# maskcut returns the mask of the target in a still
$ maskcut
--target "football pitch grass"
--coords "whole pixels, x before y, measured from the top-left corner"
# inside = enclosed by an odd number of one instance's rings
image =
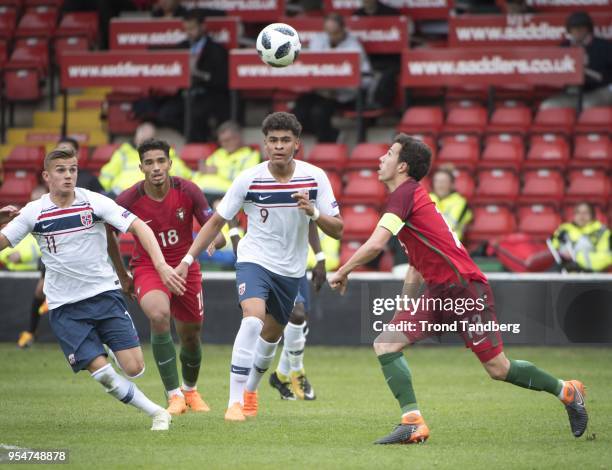
[[[39,449],[69,449],[70,464],[79,468],[225,468],[264,469],[413,468],[585,468],[612,468],[612,348],[508,348],[507,356],[529,360],[564,379],[580,378],[587,386],[587,406],[590,416],[589,430],[578,440],[570,434],[566,412],[558,400],[544,392],[533,392],[488,379],[473,354],[461,347],[417,347],[408,350],[407,358],[412,370],[417,399],[432,433],[427,444],[415,446],[374,446],[372,442],[390,432],[399,419],[398,405],[387,388],[371,348],[307,347],[306,356],[307,373],[318,395],[316,402],[282,402],[265,377],[260,388],[260,412],[258,418],[245,423],[226,423],[223,419],[228,392],[229,346],[204,345],[203,366],[200,388],[212,411],[206,414],[189,413],[175,418],[170,432],[150,432],[150,418],[106,395],[98,384],[84,372],[73,376],[56,344],[38,345],[21,352],[12,344],[0,344],[0,444]],[[146,372],[136,383],[153,400],[162,404],[163,392],[149,346],[145,346]],[[595,440],[584,438],[595,433]]]

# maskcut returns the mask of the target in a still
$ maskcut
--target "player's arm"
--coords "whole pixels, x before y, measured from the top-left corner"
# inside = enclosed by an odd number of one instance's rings
[[[9,222],[16,217],[20,212],[15,206],[9,205],[4,207],[0,208],[0,226],[1,226]]]
[[[418,270],[411,265],[407,270],[402,289],[402,297],[416,298],[418,294],[422,284],[424,280],[422,276]]]
[[[231,241],[234,254],[237,255],[238,244],[239,244],[241,238],[240,233],[238,221],[237,221],[236,217],[231,220],[227,223],[230,229],[229,232],[230,241]]]
[[[141,220],[137,218],[130,224],[128,231],[137,237],[145,250],[151,259],[164,284],[174,293],[181,295],[185,292],[185,280],[178,275],[166,262],[153,232],[148,225]]]
[[[304,210],[307,216],[311,218],[324,233],[333,238],[338,240],[341,239],[343,232],[343,222],[340,216],[332,216],[321,213],[311,202],[307,193],[299,192],[292,194],[292,197],[297,200],[298,205],[298,209]]]
[[[4,250],[6,248],[11,246],[10,242],[9,241],[1,232],[0,234],[0,251]]]
[[[108,224],[105,224],[107,239],[107,252],[112,262],[122,287],[122,291],[127,295],[134,298],[134,286],[132,277],[125,267],[121,255],[118,241],[114,231]]]
[[[182,277],[186,276],[188,268],[204,249],[206,249],[219,234],[222,228],[227,221],[216,212],[215,212],[202,227],[193,242],[188,252],[183,259],[175,269],[175,272]]]
[[[316,258],[317,263],[312,270],[312,282],[315,288],[315,292],[319,292],[326,280],[326,275],[325,256],[321,249],[321,244],[319,236],[317,224],[311,221],[309,225],[309,243],[312,248]]]

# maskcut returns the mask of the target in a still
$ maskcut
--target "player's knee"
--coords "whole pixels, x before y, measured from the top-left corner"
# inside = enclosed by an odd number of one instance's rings
[[[493,360],[483,364],[485,369],[489,375],[493,380],[498,380],[502,381],[506,379],[508,373],[509,367],[509,362],[507,365],[504,361],[498,360]]]
[[[144,359],[133,359],[127,364],[122,368],[127,376],[133,379],[140,377],[144,373],[145,369]]]
[[[304,309],[303,304],[296,304],[290,316],[289,321],[294,324],[296,325],[300,325],[304,323],[305,321],[305,317],[306,317]]]
[[[378,356],[385,354],[393,353],[401,351],[403,349],[403,345],[396,343],[390,343],[383,341],[378,341],[378,337],[373,344],[373,347],[376,354]]]
[[[157,333],[162,333],[166,332],[170,330],[170,312],[163,309],[153,309],[152,311],[148,312],[148,316],[151,323],[152,329]]]

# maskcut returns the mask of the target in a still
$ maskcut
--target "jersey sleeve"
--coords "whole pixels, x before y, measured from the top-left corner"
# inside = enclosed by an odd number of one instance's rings
[[[194,183],[184,180],[184,190],[187,195],[193,202],[193,214],[198,221],[200,225],[204,225],[212,215],[213,212],[208,203],[202,191]]]
[[[12,247],[16,247],[33,229],[36,221],[36,211],[33,203],[29,203],[21,209],[19,215],[5,226],[0,232],[7,238]]]
[[[407,185],[403,184],[390,194],[384,214],[390,213],[395,215],[403,222],[407,220],[414,204],[414,189]]]
[[[128,210],[122,207],[108,197],[88,191],[88,196],[91,204],[94,210],[94,214],[123,233],[127,232],[131,224],[137,217]]]
[[[246,197],[249,184],[251,177],[251,173],[247,172],[246,174],[242,174],[233,182],[223,198],[217,207],[216,211],[224,220],[232,220],[238,212],[243,206]]]
[[[340,214],[339,207],[337,202],[330,182],[325,172],[321,171],[317,177],[318,183],[318,189],[316,201],[316,205],[320,212],[323,214],[331,216],[336,216]]]

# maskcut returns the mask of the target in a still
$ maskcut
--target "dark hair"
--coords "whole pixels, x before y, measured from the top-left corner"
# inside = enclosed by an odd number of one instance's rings
[[[566,29],[569,33],[570,28],[582,27],[586,27],[591,34],[594,29],[593,21],[591,17],[587,12],[583,11],[578,11],[573,13],[566,19]]]
[[[423,177],[427,175],[431,165],[431,151],[427,145],[421,141],[402,133],[395,136],[393,143],[399,143],[402,147],[399,154],[398,161],[407,163],[408,167],[408,175],[419,182]]]
[[[582,206],[586,206],[588,209],[590,213],[592,221],[596,219],[596,213],[594,205],[589,202],[585,201],[581,201],[583,202],[578,202],[574,207],[574,213],[578,207]]]
[[[67,136],[62,136],[57,143],[58,144],[64,143],[68,143],[73,146],[76,151],[78,152],[80,147],[79,143],[75,138]]]
[[[331,13],[325,16],[325,21],[331,21],[335,22],[343,31],[345,28],[345,21],[343,16],[337,13]]]
[[[137,151],[138,149],[139,157],[141,162],[146,152],[153,150],[162,150],[166,156],[166,157],[170,158],[170,145],[165,141],[158,139],[152,138],[146,140],[139,145]]]
[[[204,22],[205,16],[204,12],[200,9],[195,8],[187,11],[183,16],[183,21],[194,21],[200,23]]]
[[[45,156],[44,163],[44,170],[48,170],[50,163],[55,160],[60,159],[66,159],[77,158],[76,154],[73,151],[65,150],[54,149]]]
[[[262,124],[262,132],[266,137],[270,131],[275,131],[279,130],[286,131],[291,131],[295,136],[299,138],[302,130],[302,126],[294,114],[283,112],[276,112],[268,115],[264,120]]]
[[[432,176],[434,176],[438,173],[442,173],[447,175],[450,179],[451,183],[455,184],[454,183],[455,181],[455,177],[452,167],[443,166],[441,167],[440,167],[434,172]]]

